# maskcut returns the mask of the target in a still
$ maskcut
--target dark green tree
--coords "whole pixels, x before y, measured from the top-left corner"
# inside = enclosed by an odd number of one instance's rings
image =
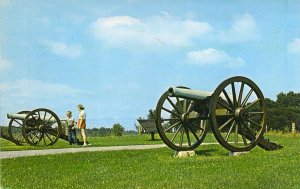
[[[300,93],[295,93],[291,91],[286,94],[282,92],[277,95],[277,100],[275,101],[269,100],[271,99],[266,99],[267,106],[268,108],[268,127],[269,129],[286,131],[290,129],[291,125],[292,122],[296,123],[297,130],[300,130]]]
[[[122,125],[118,123],[117,123],[115,124],[114,124],[111,130],[112,134],[116,136],[122,136],[125,130],[123,126],[122,128]]]
[[[154,110],[150,109],[148,114],[147,117],[149,120],[152,119],[154,119],[155,120],[157,116],[156,110]]]

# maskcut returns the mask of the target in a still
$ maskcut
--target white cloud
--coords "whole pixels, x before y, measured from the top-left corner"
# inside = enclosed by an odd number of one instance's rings
[[[80,56],[82,51],[81,45],[67,45],[66,43],[62,42],[53,41],[47,40],[45,40],[41,43],[51,50],[52,53],[59,56],[69,58],[75,58]]]
[[[0,0],[0,8],[3,7],[7,6],[11,1],[9,0]]]
[[[92,34],[98,39],[102,41],[105,45],[121,47],[142,46],[142,47],[160,45],[168,46],[173,47],[184,47],[193,43],[193,39],[201,37],[206,34],[212,31],[213,27],[209,24],[205,22],[200,22],[188,19],[184,20],[169,16],[168,13],[163,13],[163,16],[154,16],[146,18],[142,20],[133,17],[127,16],[119,16],[100,18],[98,20],[91,24],[90,29]]]
[[[236,19],[232,22],[231,27],[230,29],[223,31],[220,32],[218,38],[223,42],[230,42],[228,43],[235,42],[242,42],[257,39],[259,36],[258,28],[257,28],[255,19],[249,14],[247,13],[244,14],[235,18]]]
[[[222,51],[216,49],[210,48],[206,49],[197,51],[191,51],[187,53],[186,58],[186,62],[192,64],[205,65],[209,65],[222,64],[225,66],[232,67],[241,66],[245,64],[244,60],[242,58],[238,57],[233,57]]]
[[[300,38],[295,38],[294,41],[289,44],[288,45],[288,50],[290,53],[299,54],[300,54]]]
[[[28,97],[33,98],[37,97],[40,98],[49,98],[61,96],[72,96],[80,93],[81,91],[68,85],[56,83],[48,83],[37,80],[22,79],[12,82],[0,82],[0,90],[3,96],[18,97],[24,98]]]
[[[0,53],[0,72],[4,71],[5,70],[11,66],[11,62],[10,62],[7,60],[3,58],[1,52]]]

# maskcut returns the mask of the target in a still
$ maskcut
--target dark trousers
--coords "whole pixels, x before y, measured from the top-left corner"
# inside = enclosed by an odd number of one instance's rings
[[[78,142],[76,136],[76,132],[75,127],[73,130],[72,127],[74,126],[68,126],[68,138],[69,144],[75,143],[76,145]]]

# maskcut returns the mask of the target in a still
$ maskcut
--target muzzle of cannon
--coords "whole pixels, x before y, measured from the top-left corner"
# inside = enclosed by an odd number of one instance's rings
[[[19,145],[25,144],[34,145],[42,145],[46,146],[55,144],[61,136],[62,132],[62,128],[61,123],[65,120],[60,120],[56,114],[52,111],[44,108],[40,108],[32,111],[22,111],[16,114],[7,114],[7,118],[10,119],[8,127],[8,134],[12,142],[13,142]]]
[[[170,87],[168,90],[168,95],[172,97],[178,97],[193,100],[203,100],[207,98],[212,95],[212,92],[203,91],[193,90],[187,88],[179,87]]]
[[[272,150],[277,146],[269,147],[265,139],[264,141],[263,135],[266,129],[267,119],[267,109],[265,100],[261,91],[253,81],[245,77],[237,76],[227,79],[217,86],[214,92],[210,92],[194,90],[184,87],[171,87],[162,95],[158,101],[156,108],[157,117],[156,122],[157,130],[161,138],[168,147],[177,151],[192,150],[198,147],[203,141],[206,135],[209,125],[217,141],[225,148],[233,152],[248,151],[257,145],[267,150]]]

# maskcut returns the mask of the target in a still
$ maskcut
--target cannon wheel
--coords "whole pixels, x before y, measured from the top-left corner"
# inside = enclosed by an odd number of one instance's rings
[[[194,101],[181,98],[168,96],[168,92],[165,92],[160,98],[157,104],[156,111],[157,116],[156,123],[157,130],[161,138],[166,145],[172,149],[177,151],[181,151],[192,150],[196,148],[201,144],[205,137],[207,130],[207,125],[205,120],[196,113],[198,112],[191,111],[191,107]]]
[[[10,121],[8,127],[8,133],[10,138],[18,145],[22,145],[26,142],[24,138],[22,133],[22,129],[23,121],[21,120],[14,119],[10,119]],[[18,114],[27,114],[31,111],[20,111],[22,112],[18,112]]]
[[[210,124],[213,132],[218,142],[227,149],[233,152],[249,151],[255,146],[264,133],[266,128],[267,110],[263,94],[256,84],[248,78],[237,76],[228,79],[222,82],[216,89],[211,97],[210,112]]]
[[[31,145],[42,145],[47,146],[55,144],[58,140],[60,136],[61,130],[61,124],[60,120],[56,114],[50,110],[41,108],[40,109],[36,109],[31,112],[27,114],[23,123],[22,130],[23,135],[27,143]]]

